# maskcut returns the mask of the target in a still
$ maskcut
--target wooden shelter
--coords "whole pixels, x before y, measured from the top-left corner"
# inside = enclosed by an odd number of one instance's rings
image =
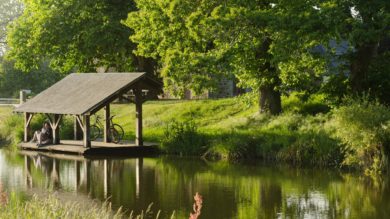
[[[30,125],[32,118],[35,114],[46,114],[49,120],[53,131],[53,144],[60,144],[59,131],[59,125],[63,115],[71,115],[75,116],[75,138],[77,138],[77,129],[81,128],[83,135],[83,144],[85,148],[91,148],[90,129],[90,116],[104,108],[104,142],[110,142],[109,133],[110,103],[119,98],[123,98],[127,99],[135,104],[136,112],[136,134],[135,145],[139,146],[143,146],[142,128],[142,105],[148,98],[156,96],[161,90],[161,83],[147,76],[146,73],[73,73],[15,109],[15,112],[19,112],[24,113],[25,122],[24,125],[24,142],[28,142],[31,136]]]

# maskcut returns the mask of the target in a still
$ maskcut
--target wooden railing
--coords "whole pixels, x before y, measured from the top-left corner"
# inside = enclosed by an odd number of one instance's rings
[[[0,105],[16,105],[20,104],[20,99],[12,98],[0,98]]]
[[[21,104],[25,102],[26,102],[27,98],[27,94],[29,94],[32,92],[29,90],[21,90],[19,94],[20,95],[19,98],[0,98],[0,106],[16,106]]]

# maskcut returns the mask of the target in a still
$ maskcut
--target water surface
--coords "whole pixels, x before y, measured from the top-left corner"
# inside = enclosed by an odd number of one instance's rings
[[[342,174],[336,171],[315,169],[301,169],[271,165],[257,164],[230,164],[223,162],[213,163],[194,158],[162,157],[116,158],[105,159],[101,158],[87,158],[56,154],[57,158],[33,152],[14,154],[3,148],[0,152],[0,183],[7,192],[13,191],[22,196],[28,197],[34,194],[44,194],[48,192],[54,192],[68,199],[88,201],[89,200],[110,200],[116,209],[120,206],[138,212],[142,209],[146,209],[150,203],[154,203],[153,209],[161,209],[165,218],[175,210],[177,218],[188,218],[194,203],[194,196],[197,192],[203,197],[203,205],[200,218],[224,219],[231,218],[390,218],[390,188],[387,178],[378,180],[374,182],[353,174]]]

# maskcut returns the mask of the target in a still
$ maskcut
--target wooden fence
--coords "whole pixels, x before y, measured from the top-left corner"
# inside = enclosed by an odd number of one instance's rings
[[[0,106],[3,106],[16,105],[20,104],[20,99],[12,98],[0,98]]]

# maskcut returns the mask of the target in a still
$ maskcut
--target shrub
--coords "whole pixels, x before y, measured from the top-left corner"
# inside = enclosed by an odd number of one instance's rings
[[[63,118],[60,125],[60,138],[63,139],[73,139],[74,131],[74,122],[73,117],[67,116],[65,117],[63,117]]]
[[[167,124],[164,130],[164,135],[161,141],[161,146],[162,150],[168,153],[186,155],[201,155],[206,149],[205,147],[206,143],[205,136],[198,132],[197,125],[191,120],[181,122],[179,121],[173,120]]]
[[[221,159],[233,161],[241,159],[247,159],[256,157],[256,145],[258,144],[258,140],[250,132],[246,131],[238,131],[233,129],[228,132],[222,132],[216,133],[208,136],[210,148],[202,156],[208,159],[217,160]]]
[[[7,142],[15,145],[17,143],[21,141],[22,141],[23,137],[24,130],[23,123],[24,125],[23,118],[17,114],[13,114],[6,117],[1,121],[0,126],[0,139],[2,139]]]
[[[370,101],[365,97],[361,98],[355,99],[348,99],[343,106],[333,110],[333,118],[331,122],[336,131],[335,136],[341,140],[345,146],[346,158],[343,164],[350,166],[364,169],[367,174],[377,173],[383,170],[387,167],[387,159],[390,153],[390,110],[387,106],[382,105],[375,101]]]

